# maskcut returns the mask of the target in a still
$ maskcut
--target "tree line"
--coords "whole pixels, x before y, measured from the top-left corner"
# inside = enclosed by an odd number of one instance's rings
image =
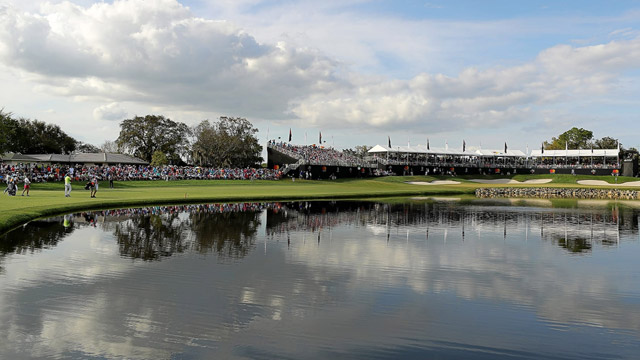
[[[0,108],[0,153],[42,154],[47,153],[62,154],[100,152],[122,153],[132,155],[156,165],[174,164],[181,165],[188,163],[196,166],[219,167],[257,167],[263,160],[261,156],[262,148],[256,135],[258,130],[245,118],[223,116],[213,123],[206,119],[192,128],[183,123],[174,121],[161,115],[137,116],[121,121],[119,137],[114,141],[106,141],[99,147],[78,141],[65,133],[58,125],[48,124],[41,121],[14,117]],[[623,153],[639,153],[635,148],[625,149],[616,139],[607,136],[600,139],[595,139],[592,131],[581,128],[574,127],[556,137],[542,143],[542,147],[546,150],[581,149],[616,149],[619,145]],[[370,148],[365,145],[343,151],[355,156],[364,157]]]
[[[77,149],[79,142],[65,133],[59,126],[36,120],[31,120],[23,118],[14,118],[12,114],[0,109],[0,154],[9,152],[25,154],[50,153],[68,154],[73,152]]]
[[[619,145],[622,150],[622,144],[619,144],[617,140],[611,137],[606,136],[600,139],[595,139],[592,131],[581,128],[573,127],[572,129],[568,130],[556,137],[552,137],[551,141],[545,141],[542,146],[547,150],[581,149],[617,149]]]
[[[115,142],[118,150],[148,161],[153,165],[176,164],[181,164],[186,161],[192,165],[212,167],[254,167],[260,165],[263,159],[261,156],[262,148],[256,135],[258,131],[247,119],[239,117],[221,117],[212,124],[209,120],[205,120],[190,129],[186,124],[174,121],[161,115],[148,115],[143,117],[139,116],[122,121],[120,125],[121,130],[118,138]]]
[[[119,137],[114,141],[106,141],[99,147],[81,142],[66,134],[58,125],[48,124],[41,121],[15,117],[10,113],[0,110],[0,154],[9,153],[32,154],[62,154],[104,152],[129,154],[149,162],[154,166],[170,164],[179,165],[188,164],[211,167],[252,167],[259,166],[263,160],[261,156],[262,148],[256,135],[258,131],[246,118],[221,116],[215,123],[205,120],[192,128],[183,123],[174,121],[161,115],[137,116],[121,121]]]

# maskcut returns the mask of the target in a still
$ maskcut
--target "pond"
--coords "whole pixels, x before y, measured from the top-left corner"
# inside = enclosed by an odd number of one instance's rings
[[[0,359],[67,358],[193,359],[198,358],[300,359],[408,359],[441,358],[480,359],[635,359],[640,352],[640,237],[638,229],[640,211],[622,202],[525,200],[470,200],[434,198],[367,201],[246,203],[167,206],[88,212],[35,221],[0,237]]]

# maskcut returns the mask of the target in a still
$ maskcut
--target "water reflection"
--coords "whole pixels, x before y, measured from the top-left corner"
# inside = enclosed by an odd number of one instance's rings
[[[0,343],[0,358],[431,358],[558,358],[569,359],[634,358],[640,350],[640,309],[638,211],[621,205],[530,204],[495,201],[423,201],[393,202],[294,202],[169,206],[84,213],[35,222],[2,238],[5,272],[0,275],[0,336],[8,341]],[[47,228],[54,234],[40,234]]]
[[[77,228],[98,227],[114,234],[122,256],[146,260],[156,260],[186,251],[205,253],[214,251],[223,256],[242,258],[254,247],[257,230],[262,225],[261,214],[266,211],[266,233],[271,236],[298,231],[317,233],[342,225],[356,225],[365,226],[388,235],[393,231],[409,228],[411,232],[424,231],[427,240],[430,232],[449,230],[460,234],[464,241],[465,233],[502,230],[504,238],[513,230],[525,229],[525,236],[538,231],[541,238],[573,253],[590,253],[595,242],[609,247],[619,245],[621,234],[631,238],[639,234],[639,216],[633,208],[612,204],[604,206],[571,208],[506,206],[504,201],[495,200],[491,202],[477,201],[465,206],[448,202],[426,201],[395,204],[390,203],[335,201],[268,203],[243,203],[164,206],[84,212],[43,220],[33,221],[23,228],[0,237],[0,255],[33,252],[53,246]]]
[[[587,253],[591,251],[593,242],[609,246],[619,245],[621,234],[632,237],[638,235],[638,215],[634,209],[616,204],[609,206],[562,208],[547,207],[543,208],[505,206],[504,202],[496,201],[489,204],[474,202],[464,207],[450,202],[418,202],[398,204],[333,202],[305,202],[284,204],[281,209],[268,215],[268,232],[272,234],[287,233],[293,231],[319,231],[343,224],[356,224],[370,226],[388,234],[402,228],[412,232],[424,231],[428,240],[430,231],[449,231],[459,233],[464,241],[465,233],[472,232],[501,230],[505,239],[510,232],[517,232],[524,228],[527,236],[532,232],[539,232],[542,239],[552,242],[572,253]]]
[[[42,220],[33,222],[28,226],[23,227],[19,230],[12,232],[10,236],[6,235],[0,237],[0,255],[13,254],[24,254],[52,247],[58,244],[65,236],[73,231],[73,228],[62,227],[57,218],[50,220]]]

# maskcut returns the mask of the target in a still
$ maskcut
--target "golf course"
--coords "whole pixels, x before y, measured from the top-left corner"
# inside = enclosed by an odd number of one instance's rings
[[[434,196],[472,194],[478,187],[520,187],[535,186],[573,188],[611,188],[640,189],[637,179],[632,177],[591,176],[552,175],[480,176],[475,175],[471,177],[419,176],[397,176],[361,179],[323,180],[293,180],[288,178],[277,181],[219,180],[149,181],[137,181],[115,182],[114,188],[110,189],[106,181],[101,183],[96,198],[90,198],[82,183],[74,183],[71,197],[64,197],[64,187],[61,182],[32,184],[30,196],[20,196],[22,188],[14,198],[5,195],[0,198],[0,234],[31,220],[43,217],[88,210],[168,204],[218,202],[308,200],[315,199],[353,199],[412,196]]]

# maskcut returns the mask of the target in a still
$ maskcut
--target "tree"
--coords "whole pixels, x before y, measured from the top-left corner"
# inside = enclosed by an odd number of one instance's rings
[[[352,149],[347,149],[343,150],[344,153],[360,158],[364,158],[372,147],[365,145],[359,145]]]
[[[106,153],[119,153],[118,147],[116,142],[114,141],[107,140],[101,145],[100,146],[100,151]]]
[[[102,151],[97,147],[91,144],[86,143],[82,142],[78,142],[76,148],[75,152],[78,153],[98,153]]]
[[[218,122],[211,124],[207,119],[202,122],[193,129],[195,140],[192,146],[192,157],[194,164],[202,166],[227,167],[254,167],[259,166],[263,159],[260,155],[262,151],[262,147],[255,135],[258,131],[247,119],[236,117],[221,117]]]
[[[166,156],[162,151],[158,150],[157,150],[152,154],[152,159],[150,165],[153,166],[160,166],[167,165],[169,162]]]
[[[561,134],[557,138],[553,137],[550,142],[544,141],[544,148],[550,150],[563,150],[567,147],[569,149],[585,149],[590,148],[593,137],[593,132],[582,128],[573,127],[573,128]]]
[[[638,149],[632,147],[628,149],[622,149],[622,157],[625,159],[636,159],[640,156],[639,155]]]
[[[4,112],[4,109],[0,109],[0,154],[2,154],[11,151],[10,146],[14,131],[18,127],[16,121],[10,116],[13,114]]]
[[[152,159],[153,153],[159,150],[166,155],[170,163],[179,163],[182,161],[181,157],[187,154],[188,148],[189,127],[183,123],[175,122],[160,115],[147,115],[144,117],[137,116],[132,119],[123,120],[120,125],[121,129],[118,139],[116,141],[119,150],[123,151],[150,162]]]
[[[594,148],[599,149],[617,149],[618,147],[618,142],[616,139],[609,137],[603,137],[603,138],[595,140],[594,143]]]
[[[51,153],[60,154],[62,153],[67,154],[72,152],[76,149],[77,141],[65,133],[58,125],[50,124],[41,121],[22,118],[18,119],[14,119],[11,114],[0,110],[0,152],[10,152],[26,154],[44,154]]]

